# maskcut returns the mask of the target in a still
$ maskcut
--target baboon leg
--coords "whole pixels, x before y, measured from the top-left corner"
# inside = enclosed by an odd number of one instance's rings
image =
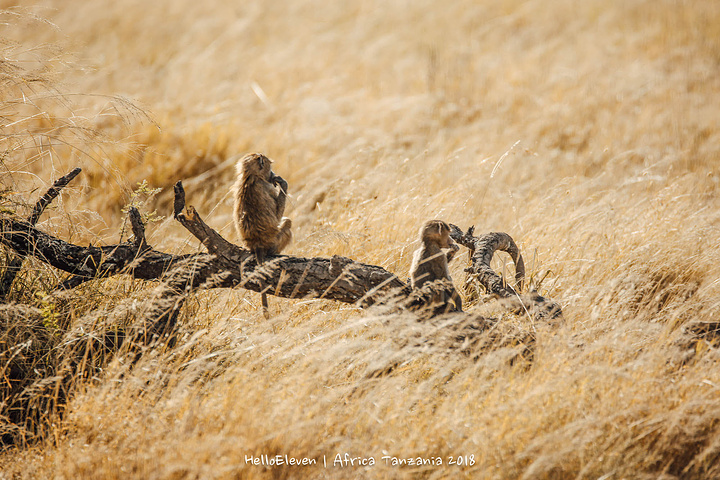
[[[292,234],[291,230],[292,224],[291,218],[283,217],[279,226],[280,230],[278,234],[275,249],[275,253],[280,253],[290,242],[292,238]]]
[[[290,242],[292,238],[291,228],[292,226],[292,220],[284,216],[279,226],[280,229],[276,238],[276,242],[274,247],[267,250],[260,248],[255,249],[256,260],[258,265],[261,265],[264,261],[266,254],[273,255],[279,254]],[[270,319],[269,305],[266,293],[262,293],[261,298],[263,315],[266,319]]]
[[[261,295],[262,310],[264,318],[267,320],[270,319],[269,305],[268,303],[267,294],[263,292]]]
[[[454,306],[453,310],[452,311],[462,312],[462,300],[460,296],[456,290],[453,290],[450,301]]]
[[[253,252],[255,254],[257,266],[259,266],[264,262],[266,254],[266,249],[258,247],[258,248],[254,249]]]
[[[292,224],[291,220],[284,216],[280,224],[280,230],[276,238],[276,245],[267,253],[272,254],[279,254],[290,242],[292,238],[291,228]],[[270,319],[269,306],[266,293],[262,293],[262,304],[263,314],[266,319]],[[259,259],[257,263],[261,263]]]

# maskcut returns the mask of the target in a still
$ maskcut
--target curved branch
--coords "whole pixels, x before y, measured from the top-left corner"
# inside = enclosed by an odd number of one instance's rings
[[[468,248],[471,252],[472,267],[468,271],[476,275],[478,282],[482,284],[490,294],[496,294],[501,297],[507,297],[515,295],[517,291],[522,290],[525,276],[525,269],[523,257],[514,241],[508,234],[500,232],[487,233],[478,237],[473,236],[474,227],[470,227],[466,233],[456,226],[451,224],[451,237],[458,243]],[[494,254],[498,250],[507,252],[511,257],[515,265],[515,285],[508,287],[505,281],[489,266]]]
[[[472,266],[468,269],[469,273],[474,274],[478,282],[482,284],[490,294],[494,294],[501,298],[500,304],[508,310],[517,315],[527,315],[535,320],[543,320],[559,323],[563,318],[561,307],[551,299],[543,297],[533,290],[527,293],[519,293],[523,287],[525,272],[524,262],[517,246],[511,237],[505,233],[494,232],[474,237],[474,227],[470,227],[464,234],[456,225],[451,225],[451,236],[454,240],[470,249]],[[493,255],[498,250],[508,252],[515,263],[516,269],[516,285],[508,287],[503,280],[490,266]]]
[[[58,196],[61,190],[81,172],[81,168],[74,168],[72,171],[56,180],[53,185],[38,201],[35,206],[31,215],[27,221],[32,225],[36,225],[45,208]]]

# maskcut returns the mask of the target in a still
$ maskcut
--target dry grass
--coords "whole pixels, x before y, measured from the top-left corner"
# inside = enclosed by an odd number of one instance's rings
[[[717,1],[601,1],[387,2],[61,1],[46,0],[24,9],[3,1],[1,36],[2,208],[24,214],[41,189],[76,165],[85,171],[42,220],[40,228],[74,241],[116,243],[123,227],[122,209],[140,180],[165,190],[146,206],[169,216],[172,184],[182,178],[190,201],[210,223],[232,240],[230,191],[234,155],[260,150],[276,160],[275,169],[290,183],[295,239],[288,253],[306,256],[341,254],[407,275],[418,226],[433,216],[482,231],[505,230],[518,241],[540,292],[562,303],[566,322],[557,328],[503,313],[495,304],[470,306],[500,322],[488,331],[474,331],[462,347],[453,339],[471,326],[439,322],[419,323],[410,315],[387,315],[323,301],[272,300],[273,319],[266,322],[258,312],[259,295],[241,291],[198,292],[187,303],[181,315],[183,337],[176,348],[149,351],[131,368],[121,357],[75,381],[64,417],[38,412],[43,428],[26,430],[27,445],[9,446],[0,458],[1,478],[608,478],[720,478],[720,353],[716,331],[720,306],[720,8]],[[97,280],[60,299],[35,294],[51,291],[58,273],[29,260],[14,287],[12,300],[33,304],[23,312],[3,310],[2,366],[33,376],[58,355],[52,332],[108,317],[127,295],[140,301],[149,286],[125,279]],[[173,253],[199,248],[170,218],[149,226],[148,242]],[[245,456],[262,454],[327,459],[329,466],[268,468],[246,465]],[[381,457],[442,457],[444,465],[418,467],[385,465]],[[374,467],[332,466],[336,453],[376,458]],[[449,456],[472,455],[473,465],[447,466]],[[11,358],[13,346],[40,344]],[[463,278],[461,260],[451,270],[457,283]]]

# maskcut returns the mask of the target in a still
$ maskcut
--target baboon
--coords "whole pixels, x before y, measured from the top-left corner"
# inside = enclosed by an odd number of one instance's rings
[[[272,161],[262,154],[252,153],[245,156],[236,163],[237,179],[234,188],[235,199],[234,210],[234,219],[237,232],[251,252],[255,254],[258,265],[262,264],[267,256],[279,254],[290,242],[292,237],[291,229],[292,221],[283,215],[285,207],[288,184],[283,178],[275,174],[271,168]],[[263,314],[268,317],[268,307],[266,294],[262,293]]]
[[[421,247],[416,250],[414,254],[410,272],[412,289],[419,289],[432,282],[441,281],[448,284],[450,294],[441,294],[433,299],[433,303],[439,302],[446,306],[446,311],[462,311],[462,304],[461,299],[454,287],[449,272],[448,263],[460,249],[450,236],[450,227],[444,221],[432,220],[424,224],[420,231]],[[440,249],[450,249],[446,254]]]

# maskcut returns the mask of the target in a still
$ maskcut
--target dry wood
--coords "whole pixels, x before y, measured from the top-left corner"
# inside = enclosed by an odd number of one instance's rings
[[[470,227],[465,234],[459,227],[451,224],[451,237],[458,243],[470,249],[472,266],[467,270],[477,277],[477,281],[485,287],[488,293],[497,295],[501,297],[510,297],[522,290],[525,273],[524,261],[515,242],[508,234],[500,232],[487,233],[477,237],[473,235],[475,227]],[[494,254],[498,250],[506,252],[512,256],[516,272],[515,278],[516,282],[514,286],[508,286],[504,280],[489,266]]]
[[[466,270],[476,278],[477,282],[484,286],[488,293],[501,298],[500,304],[509,311],[519,315],[525,314],[536,320],[555,321],[562,319],[562,311],[560,305],[548,298],[541,297],[536,291],[521,293],[524,284],[525,270],[524,261],[515,242],[508,234],[500,232],[492,232],[475,237],[472,225],[464,234],[459,227],[451,224],[451,237],[458,243],[465,246],[470,250],[472,266]],[[495,251],[506,251],[511,257],[515,265],[515,285],[509,285],[489,266]]]
[[[205,223],[193,207],[185,205],[185,196],[182,182],[175,184],[175,218],[216,256],[226,275],[225,281],[220,286],[237,286],[257,292],[265,292],[276,296],[290,298],[322,298],[349,303],[359,302],[363,305],[369,305],[394,289],[399,290],[407,286],[397,276],[377,266],[360,263],[343,257],[321,258],[308,258],[280,255],[268,256],[262,266],[258,268],[254,255],[248,250],[228,242],[214,230]]]
[[[410,308],[421,308],[429,292],[414,292],[394,274],[380,267],[337,256],[330,258],[309,258],[281,255],[269,256],[263,265],[258,266],[251,252],[227,241],[204,222],[193,206],[187,206],[182,182],[175,184],[174,217],[207,248],[209,253],[175,255],[158,251],[148,246],[139,212],[132,207],[129,213],[135,240],[131,242],[99,247],[74,245],[40,231],[30,222],[8,217],[0,217],[0,242],[23,256],[30,254],[72,276],[63,283],[62,288],[72,288],[87,280],[118,274],[128,274],[140,279],[164,281],[168,290],[161,298],[184,294],[198,288],[241,288],[285,298],[320,298],[367,306],[382,300],[394,299]],[[489,292],[505,298],[515,295],[514,289],[506,284],[489,266],[493,253],[498,250],[509,252],[516,264],[516,289],[521,289],[524,278],[524,265],[517,246],[506,233],[493,233],[475,237],[472,228],[465,234],[457,226],[452,226],[452,239],[472,250],[472,271]],[[40,201],[31,219],[35,219],[63,186],[80,172],[76,169],[59,181]]]
[[[22,255],[31,255],[72,275],[62,287],[72,287],[87,280],[118,274],[129,274],[139,279],[163,280],[166,272],[182,264],[194,263],[203,265],[174,287],[184,292],[189,286],[193,290],[213,277],[212,287],[238,287],[288,298],[322,298],[349,303],[373,304],[376,298],[394,289],[401,289],[406,286],[397,276],[377,266],[364,264],[347,259],[309,258],[285,256],[270,256],[262,267],[258,269],[253,255],[247,250],[228,242],[202,220],[193,207],[185,207],[185,198],[182,183],[175,186],[175,218],[208,248],[209,254],[172,255],[150,248],[145,241],[138,215],[131,209],[131,220],[136,241],[100,247],[74,245],[40,231],[28,222],[10,217],[0,217],[0,242]]]

